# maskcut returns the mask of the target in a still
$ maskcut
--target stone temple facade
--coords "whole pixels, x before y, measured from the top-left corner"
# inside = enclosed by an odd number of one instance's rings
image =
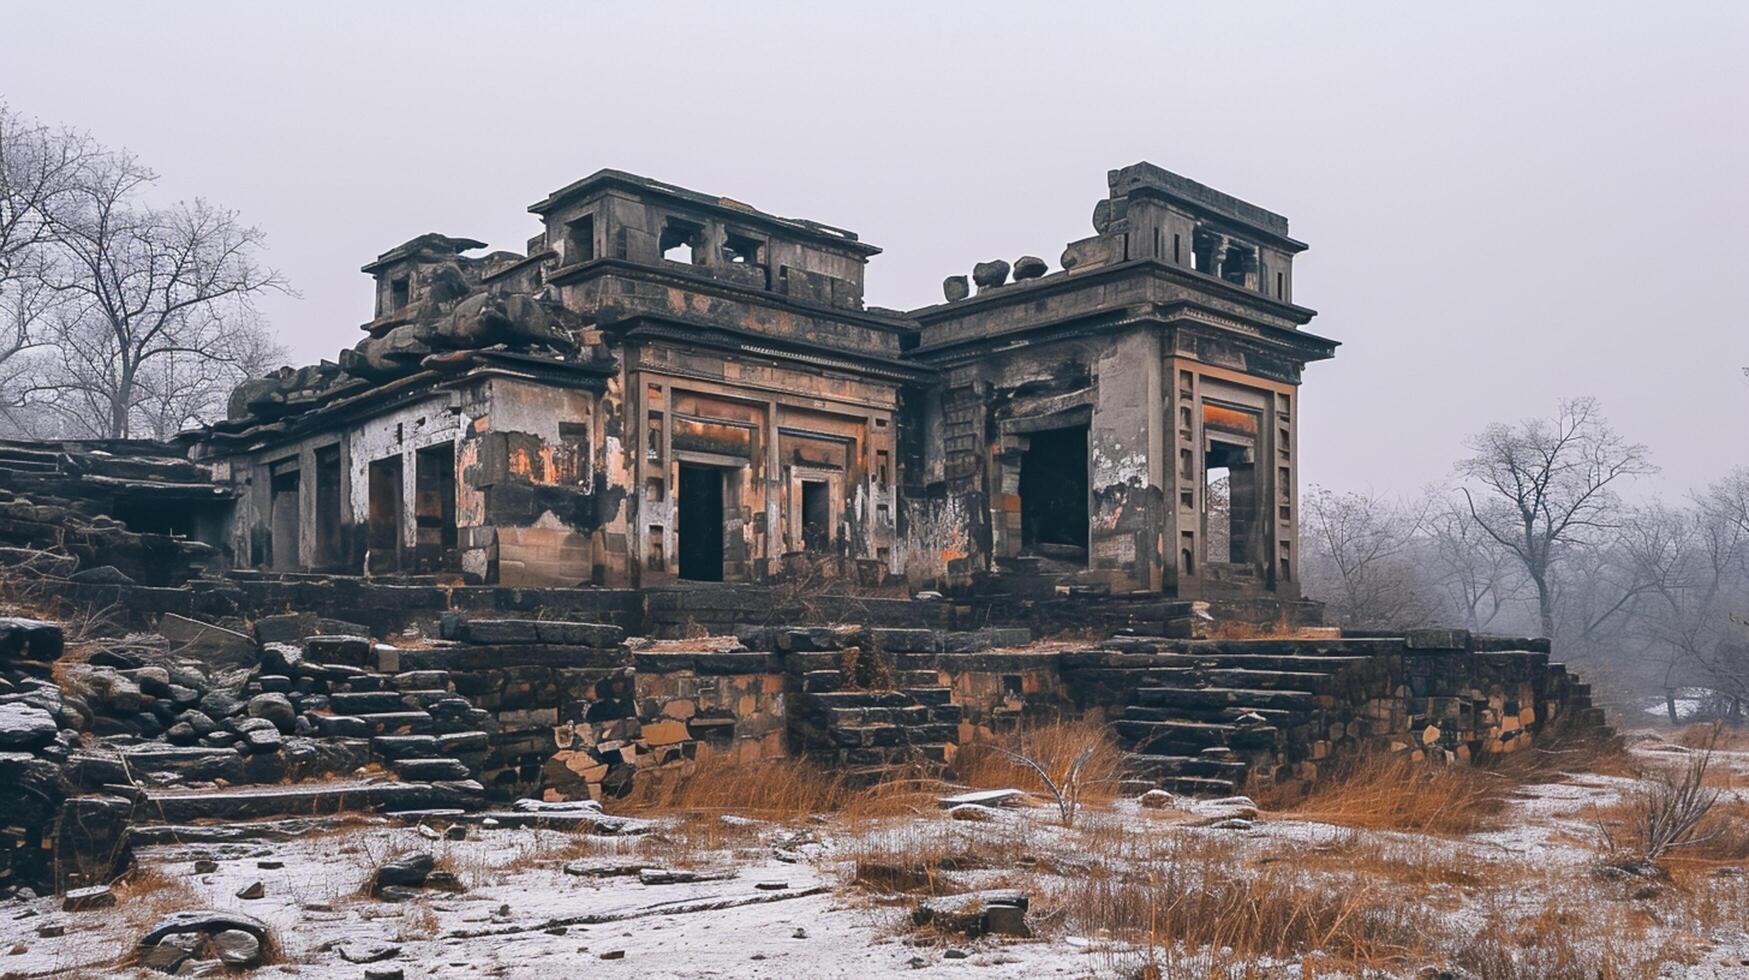
[[[1293,257],[1306,247],[1289,236],[1286,218],[1145,162],[1110,172],[1088,237],[1067,245],[1055,270],[1038,257],[987,262],[945,281],[943,303],[907,312],[865,306],[867,263],[880,251],[849,231],[607,169],[557,190],[529,207],[542,224],[523,253],[489,252],[473,240],[428,233],[384,253],[362,269],[376,281],[376,309],[361,341],[338,359],[248,382],[234,394],[227,419],[189,436],[189,453],[235,491],[177,530],[209,538],[232,569],[426,577],[459,584],[644,588],[690,581],[773,583],[802,576],[853,576],[860,584],[957,591],[1026,580],[1059,594],[1151,594],[1171,598],[1297,600],[1297,403],[1303,366],[1332,355],[1337,344],[1304,330],[1314,312],[1294,303]]]

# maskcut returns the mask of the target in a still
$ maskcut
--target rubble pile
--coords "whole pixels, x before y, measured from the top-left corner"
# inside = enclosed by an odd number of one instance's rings
[[[199,574],[221,557],[215,547],[193,537],[204,524],[216,525],[235,490],[213,483],[211,475],[175,446],[143,440],[110,440],[86,442],[0,442],[0,558],[0,562],[24,573],[94,585],[177,585]]]

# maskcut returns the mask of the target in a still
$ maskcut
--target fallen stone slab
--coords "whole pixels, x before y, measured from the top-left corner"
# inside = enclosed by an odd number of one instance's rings
[[[653,867],[640,870],[638,874],[641,883],[645,885],[662,885],[727,880],[737,877],[738,872],[732,869],[714,870],[705,870],[673,869]]]
[[[1024,914],[1029,906],[1029,898],[1026,893],[1016,889],[991,889],[987,890],[931,898],[919,903],[912,915],[913,925],[932,927],[942,931],[978,936],[993,931],[986,915],[993,909],[997,910],[997,925],[1004,930],[1001,934],[1020,935],[1025,933],[1014,932],[1014,916],[1008,909],[1019,910],[1020,928],[1024,929]]]
[[[168,937],[185,934],[197,934],[210,937],[229,932],[242,932],[256,941],[257,963],[271,949],[269,929],[265,923],[255,917],[239,912],[206,909],[175,912],[159,920],[139,941],[139,947],[155,947]]]
[[[370,941],[345,942],[336,948],[341,958],[347,962],[360,965],[379,962],[399,956],[402,951],[401,946],[389,943]]]
[[[253,664],[257,655],[257,644],[253,637],[223,627],[167,612],[159,619],[159,633],[171,642],[173,652],[209,662],[226,662],[240,664]]]
[[[566,875],[591,878],[626,877],[639,876],[643,871],[656,867],[645,861],[630,859],[583,858],[568,862],[561,868]]]
[[[206,819],[237,820],[264,817],[329,814],[352,811],[386,811],[464,807],[477,801],[482,790],[477,783],[439,784],[386,782],[358,783],[337,780],[306,785],[247,787],[219,791],[150,790],[136,810],[136,819],[155,819],[165,822],[187,822]]]
[[[941,808],[950,810],[956,807],[968,804],[989,807],[1017,805],[1025,800],[1027,793],[1018,789],[1003,789],[974,791],[941,798],[937,803]]]
[[[69,890],[63,895],[62,910],[66,912],[79,912],[90,911],[112,907],[116,904],[117,900],[112,890],[107,886],[92,886]]]

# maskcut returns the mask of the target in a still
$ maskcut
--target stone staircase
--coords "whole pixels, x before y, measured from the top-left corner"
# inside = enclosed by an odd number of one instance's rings
[[[1425,631],[1397,637],[1347,637],[1324,639],[1196,640],[1118,635],[1092,651],[1070,655],[1080,684],[1120,707],[1111,725],[1127,751],[1128,774],[1134,783],[1194,795],[1229,795],[1259,784],[1310,783],[1330,760],[1360,752],[1410,752],[1468,759],[1478,753],[1510,752],[1530,743],[1531,729],[1552,721],[1609,737],[1602,710],[1591,705],[1589,689],[1550,661],[1545,641],[1472,636],[1460,631]]]
[[[371,640],[354,636],[317,635],[297,644],[271,643],[235,700],[247,703],[264,694],[282,695],[292,715],[233,740],[225,730],[201,734],[201,744],[137,743],[102,753],[76,754],[69,764],[75,785],[122,796],[133,800],[136,823],[326,814],[353,809],[395,810],[478,807],[483,796],[479,779],[489,745],[491,717],[456,693],[448,671],[421,670],[387,673],[376,670],[378,654]]]
[[[1151,654],[1143,677],[1113,724],[1114,729],[1130,750],[1127,760],[1132,774],[1169,790],[1196,795],[1230,795],[1244,788],[1253,770],[1277,771],[1316,753],[1330,709],[1336,702],[1344,669],[1367,662],[1365,657],[1281,655],[1207,651]]]
[[[941,684],[931,653],[875,651],[867,635],[822,630],[793,631],[783,638],[789,651],[786,662],[794,691],[789,720],[790,739],[794,749],[832,771],[841,772],[852,785],[869,785],[901,769],[916,767],[940,772],[950,766],[959,741],[960,706],[952,703],[952,688]],[[918,632],[891,630],[887,634]]]

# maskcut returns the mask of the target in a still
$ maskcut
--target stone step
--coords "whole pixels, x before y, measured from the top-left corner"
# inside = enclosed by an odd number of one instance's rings
[[[1237,749],[1261,748],[1273,746],[1279,733],[1272,725],[1247,728],[1229,724],[1182,720],[1148,721],[1118,719],[1112,726],[1120,737],[1129,741],[1139,751],[1151,754],[1191,754],[1212,746],[1225,746]]]
[[[383,759],[394,760],[417,758],[435,758],[444,754],[439,748],[437,736],[432,734],[412,734],[410,735],[387,735],[374,737],[370,741],[372,752]]]
[[[913,670],[901,670],[893,672],[893,680],[895,685],[906,689],[928,687],[935,687],[940,685],[940,672],[930,669],[915,669]]]
[[[350,811],[392,811],[445,808],[473,808],[479,805],[483,790],[478,783],[436,784],[412,782],[367,782],[335,780],[316,783],[230,789],[223,791],[147,790],[135,808],[135,822],[179,823],[200,820],[242,820],[266,817],[321,815]]]
[[[329,695],[329,708],[336,714],[366,714],[397,711],[428,710],[437,704],[456,700],[458,695],[446,689],[388,690],[376,691],[357,691],[337,692]]]
[[[1242,783],[1249,768],[1246,764],[1235,759],[1222,759],[1199,755],[1158,755],[1139,753],[1127,753],[1124,758],[1124,771],[1155,778],[1181,776],[1224,779],[1230,782]]]
[[[1311,717],[1312,712],[1274,708],[1257,708],[1245,706],[1186,705],[1167,706],[1131,705],[1120,715],[1120,719],[1138,721],[1169,721],[1178,720],[1229,724],[1236,723],[1243,717],[1255,715],[1280,728],[1288,728]]]
[[[1317,695],[1305,691],[1280,689],[1217,687],[1192,688],[1172,686],[1138,688],[1132,704],[1140,706],[1167,707],[1223,708],[1231,706],[1309,711],[1318,707]]]
[[[1371,657],[1350,655],[1317,655],[1284,651],[1230,652],[1208,651],[1169,651],[1156,653],[1113,652],[1100,655],[1097,664],[1089,664],[1089,668],[1132,670],[1238,668],[1261,670],[1282,670],[1333,673],[1367,662]]]
[[[1260,689],[1300,691],[1314,694],[1328,690],[1334,679],[1334,672],[1267,670],[1244,668],[1222,668],[1206,670],[1202,673],[1212,686],[1256,690]]]
[[[1207,798],[1217,798],[1235,795],[1243,783],[1223,778],[1183,776],[1164,777],[1159,782],[1160,787],[1176,794],[1192,797]]]
[[[439,782],[472,779],[476,774],[472,768],[455,758],[440,757],[411,758],[407,757],[389,761],[388,768],[403,780],[418,782]]]
[[[883,691],[838,691],[802,694],[803,703],[814,706],[823,711],[835,708],[904,707],[915,703],[910,695],[903,691],[887,690]]]

